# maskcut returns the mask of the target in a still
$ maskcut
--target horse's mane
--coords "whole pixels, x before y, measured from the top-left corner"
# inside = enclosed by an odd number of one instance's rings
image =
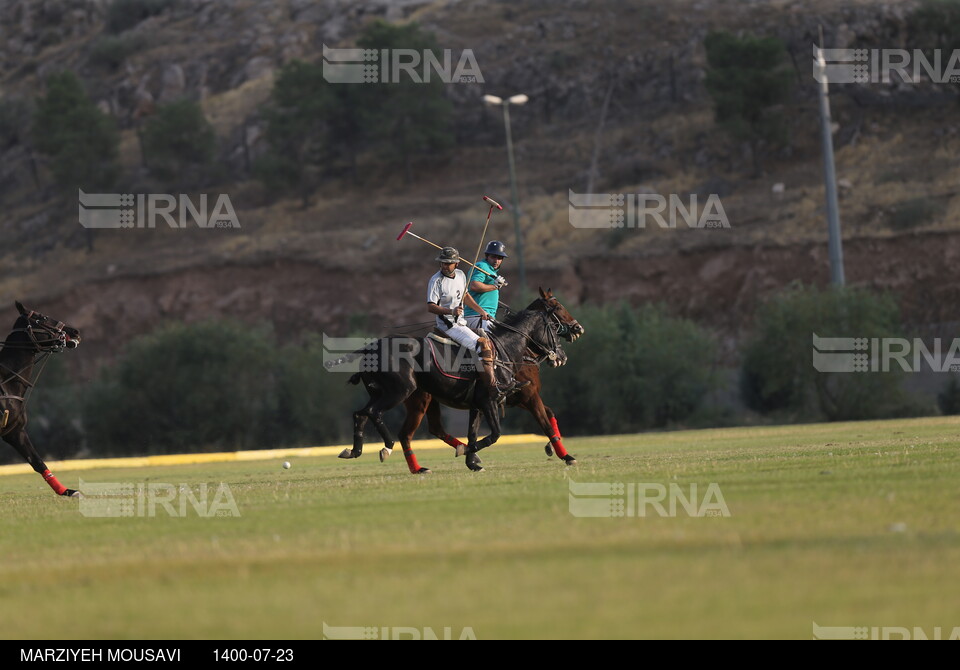
[[[525,348],[528,335],[524,337],[517,332],[519,330],[518,326],[523,322],[527,322],[538,315],[544,313],[534,310],[525,309],[510,314],[507,318],[494,325],[490,333],[497,342],[499,346],[505,346],[504,339],[511,340],[515,337],[519,337],[518,344],[521,343]]]
[[[525,320],[530,315],[536,313],[532,310],[525,309],[518,311],[513,311],[501,322],[510,326],[514,326],[521,321]]]
[[[12,352],[15,349],[11,346],[28,339],[22,332],[17,330],[26,327],[26,319],[21,314],[15,322],[11,330],[0,342],[0,354],[4,351]]]

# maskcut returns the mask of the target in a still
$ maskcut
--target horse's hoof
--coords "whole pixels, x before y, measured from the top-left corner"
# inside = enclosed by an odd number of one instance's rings
[[[75,498],[83,498],[83,494],[80,491],[71,489],[68,488],[60,495],[64,497]]]
[[[351,449],[345,449],[337,456],[342,459],[349,459],[357,457]]]
[[[455,457],[459,457],[465,455],[467,452],[467,445],[463,444],[464,443],[460,443],[455,446]]]
[[[548,458],[553,456],[553,451],[552,446],[549,442],[545,445],[544,449],[545,453]]]
[[[468,455],[466,460],[466,464],[469,469],[474,472],[478,472],[483,471],[480,458],[474,452]]]
[[[380,461],[381,463],[385,461],[392,453],[392,449],[386,448],[382,448],[379,453]]]
[[[567,466],[577,465],[577,461],[573,455],[568,454],[568,455],[564,457],[564,461]]]
[[[429,469],[425,467],[421,467],[413,474],[429,474],[433,472]]]

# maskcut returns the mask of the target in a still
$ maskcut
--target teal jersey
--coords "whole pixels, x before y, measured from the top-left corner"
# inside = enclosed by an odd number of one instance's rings
[[[499,301],[499,290],[481,292],[468,291],[469,293],[483,310],[495,318]],[[498,272],[485,260],[481,260],[477,265],[477,267],[492,274],[488,276],[479,270],[474,270],[470,281],[476,281],[486,284],[494,284]],[[477,312],[472,309],[468,306],[464,304],[464,316],[478,316]]]

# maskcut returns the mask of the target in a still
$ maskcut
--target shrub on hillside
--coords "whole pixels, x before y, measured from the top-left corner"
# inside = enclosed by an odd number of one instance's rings
[[[707,333],[691,321],[670,316],[662,306],[631,307],[623,304],[596,308],[576,309],[576,316],[589,332],[575,343],[565,345],[569,364],[555,372],[544,369],[546,401],[562,419],[563,433],[596,434],[625,433],[666,426],[684,421],[700,408],[708,393],[716,387],[717,379],[714,373],[714,345]]]
[[[891,227],[896,230],[904,230],[929,224],[934,222],[944,214],[944,205],[930,198],[913,198],[899,203],[892,208],[888,219]]]
[[[216,137],[212,126],[197,103],[189,100],[181,100],[158,107],[155,115],[149,118],[143,129],[142,142],[146,161],[151,170],[166,181],[186,181],[192,173],[201,173],[212,161],[216,146]]]
[[[122,35],[120,36],[103,36],[96,41],[90,50],[90,62],[95,65],[114,70],[121,66],[127,58],[143,48],[143,40],[135,35]]]
[[[50,158],[50,167],[57,183],[63,191],[75,196],[78,188],[90,192],[109,192],[119,173],[117,159],[120,137],[114,120],[99,109],[86,94],[80,81],[73,72],[64,71],[49,76],[46,81],[46,94],[38,98],[32,126],[32,139],[37,149]]]
[[[120,360],[105,371],[88,393],[85,414],[91,448],[95,452],[131,453],[253,448],[269,440],[276,395],[275,348],[267,331],[232,322],[211,321],[192,325],[173,324],[130,342]]]
[[[145,19],[161,13],[175,4],[176,0],[113,0],[107,8],[106,25],[107,31],[114,34],[122,32],[135,26]]]
[[[786,66],[787,51],[783,42],[774,37],[735,36],[725,32],[710,32],[704,42],[707,55],[708,69],[705,83],[714,103],[715,118],[718,124],[737,140],[749,142],[753,159],[755,176],[761,173],[761,154],[763,146],[781,144],[786,141],[786,126],[780,109],[789,96],[793,74]]]
[[[106,369],[87,391],[83,412],[90,452],[97,454],[173,453],[212,450],[250,449],[295,445],[302,446],[349,441],[352,435],[352,412],[364,403],[363,391],[346,385],[349,375],[329,373],[323,366],[323,347],[318,339],[309,339],[306,344],[279,347],[268,328],[254,328],[231,321],[210,321],[196,324],[173,324],[131,341],[117,362]]]
[[[912,415],[924,412],[901,389],[902,372],[898,366],[888,372],[820,372],[813,367],[813,336],[837,338],[865,338],[900,337],[899,309],[892,297],[854,288],[819,288],[796,286],[783,291],[759,309],[756,316],[753,335],[746,340],[741,350],[742,368],[741,391],[744,402],[751,408],[763,413],[784,411],[794,415],[832,420],[850,420]]]

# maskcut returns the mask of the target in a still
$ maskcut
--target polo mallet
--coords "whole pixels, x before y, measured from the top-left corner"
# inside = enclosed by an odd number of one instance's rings
[[[478,261],[480,252],[483,246],[487,229],[491,218],[492,212],[495,208],[502,211],[502,206],[488,196],[484,195],[482,199],[490,204],[485,224],[473,263],[469,265],[479,270],[475,264]],[[496,277],[488,272],[480,270],[484,274],[491,277]],[[461,300],[461,306],[463,305],[467,292],[465,292],[463,297]],[[467,288],[469,289],[470,282],[468,279],[467,284]]]
[[[444,248],[410,231],[413,223],[409,222],[404,228],[397,238],[397,242],[406,235],[409,235],[441,250]],[[478,267],[474,264],[461,258],[462,262],[466,263],[477,270],[489,276],[494,277],[496,276]]]
[[[492,199],[485,195],[484,194],[483,200],[490,203],[488,214],[479,245],[475,256],[474,263],[479,259],[479,255],[482,248],[488,226],[491,218],[492,212],[495,208],[501,211],[503,210],[502,206]],[[489,275],[489,273],[484,273]]]

